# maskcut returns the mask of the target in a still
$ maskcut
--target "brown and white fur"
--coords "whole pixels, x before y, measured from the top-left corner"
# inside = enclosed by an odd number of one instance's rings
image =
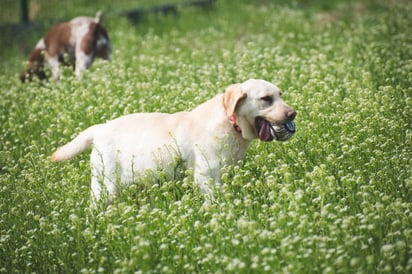
[[[218,184],[220,179],[220,168],[226,164],[234,164],[245,156],[248,147],[251,141],[257,138],[263,141],[271,141],[275,139],[282,141],[289,139],[294,133],[294,119],[297,113],[281,99],[281,93],[278,87],[266,81],[252,79],[242,83],[229,86],[224,94],[219,94],[189,112],[180,112],[172,114],[160,113],[139,113],[127,115],[105,123],[92,126],[82,132],[70,142],[56,150],[50,158],[54,161],[62,161],[72,158],[93,144],[91,156],[92,177],[91,188],[92,201],[100,200],[101,196],[110,198],[119,191],[119,186],[127,186],[139,176],[149,173],[155,176],[158,169],[163,169],[171,179],[175,169],[176,159],[180,159],[187,167],[194,170],[194,179],[206,197],[206,204],[213,199],[213,188],[210,183]],[[286,129],[286,134],[278,135],[273,130],[273,126]]]
[[[111,49],[111,43],[107,31],[101,22],[101,12],[98,12],[95,18],[91,17],[77,17],[68,22],[64,22],[53,25],[43,38],[39,40],[37,44],[31,53],[27,66],[20,76],[22,83],[27,80],[31,81],[34,75],[41,80],[47,78],[44,65],[49,64],[54,79],[58,81],[60,74],[60,65],[63,64],[71,65],[74,69],[76,76],[80,78],[83,70],[88,69],[96,56],[108,60],[110,59]]]

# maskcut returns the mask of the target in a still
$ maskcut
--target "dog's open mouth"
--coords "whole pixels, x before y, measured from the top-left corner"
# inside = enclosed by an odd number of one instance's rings
[[[257,117],[255,121],[255,124],[258,135],[258,138],[263,141],[269,142],[275,139],[279,141],[285,141],[289,139],[295,132],[295,124],[292,120],[284,124],[272,124],[266,120],[261,117]]]

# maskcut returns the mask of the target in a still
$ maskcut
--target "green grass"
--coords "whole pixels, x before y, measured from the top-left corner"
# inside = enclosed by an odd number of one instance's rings
[[[207,12],[191,9],[183,11],[178,18],[150,18],[135,27],[122,17],[108,17],[106,22],[114,49],[111,62],[97,61],[81,82],[76,80],[71,71],[65,71],[61,82],[19,84],[18,75],[27,56],[16,49],[20,42],[34,45],[41,33],[29,33],[25,40],[13,42],[10,49],[1,51],[0,88],[0,273],[80,273],[112,272],[119,273],[393,273],[412,273],[412,73],[411,4],[407,1],[314,1],[296,1],[292,4],[263,1],[218,1],[215,9]],[[54,149],[68,141],[88,126],[129,113],[145,111],[172,112],[189,109],[220,92],[227,86],[253,77],[262,78],[275,83],[283,89],[284,99],[297,110],[297,132],[292,140],[284,143],[253,143],[244,161],[235,166],[222,169],[222,188],[216,193],[217,203],[201,212],[202,198],[188,171],[172,181],[161,180],[155,185],[137,183],[121,193],[114,205],[105,210],[92,212],[87,226],[90,185],[89,151],[73,160],[58,164],[50,162],[48,158]],[[8,39],[2,34],[2,44]]]

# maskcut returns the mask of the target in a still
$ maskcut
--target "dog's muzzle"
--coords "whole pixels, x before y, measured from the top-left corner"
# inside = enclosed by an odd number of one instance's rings
[[[258,135],[258,137],[261,141],[265,141],[267,142],[271,141],[275,139],[279,141],[285,141],[292,137],[296,130],[295,128],[295,124],[292,120],[284,124],[273,124],[266,120],[261,117],[255,119],[255,124]]]

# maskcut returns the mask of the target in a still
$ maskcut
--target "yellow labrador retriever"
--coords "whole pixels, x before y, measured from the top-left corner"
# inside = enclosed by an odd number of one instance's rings
[[[251,141],[257,138],[263,141],[270,141],[275,140],[284,141],[290,138],[295,132],[294,119],[297,113],[281,99],[281,92],[278,87],[264,80],[251,79],[245,82],[229,86],[224,94],[219,94],[189,112],[180,112],[172,114],[158,113],[139,113],[127,115],[105,123],[92,126],[79,134],[76,138],[53,153],[51,157],[53,161],[63,161],[73,157],[92,145],[91,162],[92,171],[91,194],[93,203],[99,200],[104,193],[110,199],[117,193],[120,185],[127,186],[138,176],[152,171],[153,177],[159,168],[163,169],[168,176],[172,176],[178,159],[184,162],[186,167],[194,169],[194,179],[205,196],[205,202],[209,203],[213,198],[212,183],[218,184],[220,179],[220,168],[226,164],[233,164],[244,157]]]

